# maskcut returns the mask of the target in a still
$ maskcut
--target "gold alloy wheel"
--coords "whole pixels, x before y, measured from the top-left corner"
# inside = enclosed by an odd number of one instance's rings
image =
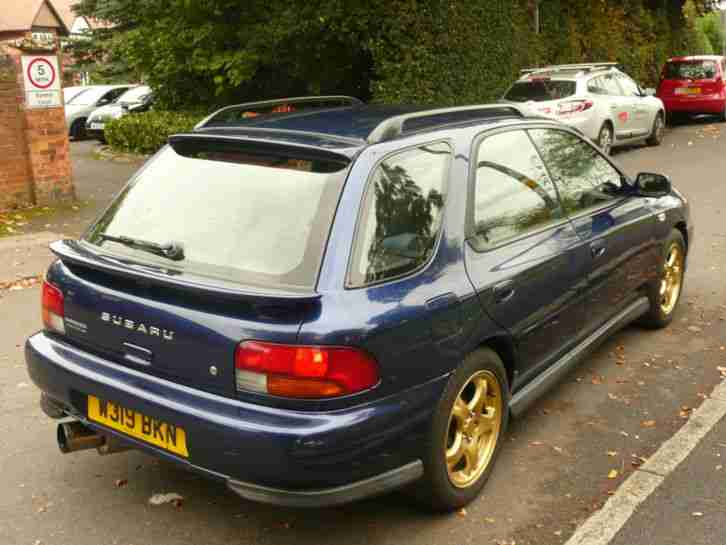
[[[455,401],[449,418],[448,431],[444,446],[449,479],[452,484],[459,488],[466,488],[476,483],[488,466],[494,454],[501,430],[503,415],[503,402],[501,385],[495,375],[489,371],[479,371],[472,376],[460,390]]]
[[[660,289],[661,309],[665,315],[669,315],[674,309],[678,300],[682,285],[683,273],[683,251],[681,247],[678,243],[672,243],[668,250]]]

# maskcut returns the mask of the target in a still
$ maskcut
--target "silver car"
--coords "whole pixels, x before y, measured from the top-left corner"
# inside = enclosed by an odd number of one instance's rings
[[[112,103],[131,87],[130,85],[96,85],[92,86],[88,86],[67,101],[65,105],[65,117],[70,137],[76,139],[85,137],[85,129],[86,121],[91,112],[101,106],[107,105]]]
[[[651,145],[660,145],[665,131],[665,107],[661,100],[654,96],[655,90],[644,91],[635,81],[618,69],[616,63],[595,63],[589,64],[562,65],[523,70],[523,76],[510,87],[501,101],[524,106],[530,113],[556,119],[579,130],[601,147],[608,155],[614,147],[646,141]]]

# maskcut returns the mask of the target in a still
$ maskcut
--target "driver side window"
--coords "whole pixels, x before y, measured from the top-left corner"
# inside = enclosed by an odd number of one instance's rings
[[[576,214],[583,210],[600,206],[622,197],[625,189],[625,183],[622,176],[595,148],[571,133],[554,129],[538,129],[529,131],[557,185],[564,209],[569,214]]]
[[[524,130],[517,130],[498,134],[485,139],[480,145],[477,156],[474,210],[475,244],[479,249],[487,249],[563,218],[563,214],[556,190],[534,146]]]

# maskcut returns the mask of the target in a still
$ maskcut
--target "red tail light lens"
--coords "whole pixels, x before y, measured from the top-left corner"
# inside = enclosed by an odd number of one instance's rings
[[[560,104],[557,111],[558,115],[570,115],[583,112],[590,109],[594,106],[594,102],[590,100],[580,100],[576,101],[572,101]]]
[[[376,385],[379,380],[378,367],[374,359],[365,352],[354,348],[342,347],[307,346],[286,345],[254,341],[245,341],[237,347],[235,358],[237,389],[293,398],[324,398],[342,396],[366,390]]]
[[[64,297],[61,291],[56,287],[44,280],[42,288],[42,316],[44,325],[47,329],[61,333],[65,333],[64,318]]]

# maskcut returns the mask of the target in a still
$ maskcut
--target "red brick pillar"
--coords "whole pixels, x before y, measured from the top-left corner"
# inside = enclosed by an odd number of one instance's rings
[[[61,64],[54,61],[58,51],[51,45],[43,48],[26,40],[0,43],[0,209],[28,205],[46,205],[74,199],[68,136],[62,98],[55,82],[62,81]]]

